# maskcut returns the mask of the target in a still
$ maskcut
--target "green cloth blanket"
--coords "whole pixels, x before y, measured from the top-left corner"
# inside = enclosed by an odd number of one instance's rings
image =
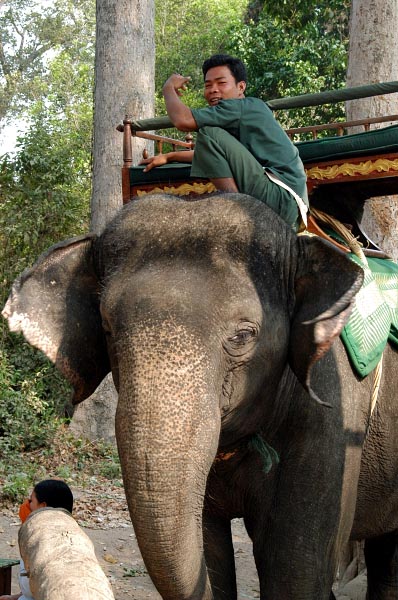
[[[349,257],[364,269],[364,283],[356,298],[355,306],[348,322],[342,332],[341,337],[344,343],[353,366],[361,377],[365,377],[375,368],[381,357],[388,340],[398,347],[398,265],[391,260],[376,258],[367,258],[368,267],[356,256],[350,253]]]

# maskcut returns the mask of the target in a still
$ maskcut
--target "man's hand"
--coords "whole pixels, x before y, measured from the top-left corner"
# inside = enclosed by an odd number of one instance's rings
[[[157,154],[159,155],[152,156],[147,158],[140,161],[139,165],[146,165],[146,166],[143,170],[143,172],[147,172],[154,168],[162,165],[167,164],[168,160],[167,154]]]
[[[163,87],[163,94],[165,101],[167,113],[175,127],[181,131],[193,131],[198,129],[189,107],[184,104],[180,97],[186,89],[187,84],[190,80],[190,77],[185,77],[177,73],[175,73],[168,78]]]
[[[140,161],[139,165],[147,165],[142,172],[147,172],[156,167],[173,162],[192,163],[193,155],[193,150],[182,150],[180,151],[174,151],[149,157]]]
[[[180,97],[187,88],[187,83],[189,83],[192,77],[185,77],[177,73],[174,73],[168,78],[163,87],[163,91],[172,88],[176,93]]]

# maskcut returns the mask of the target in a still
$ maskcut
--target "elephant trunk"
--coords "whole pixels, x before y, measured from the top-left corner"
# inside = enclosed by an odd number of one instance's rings
[[[120,382],[118,407],[116,417],[116,431],[125,487],[130,513],[140,549],[149,574],[162,597],[167,600],[198,600],[213,598],[204,560],[202,533],[202,513],[207,477],[217,450],[220,430],[220,413],[216,396],[209,382],[209,363],[203,352],[193,355],[192,339],[178,352],[159,349],[158,342],[149,348],[147,335],[144,344],[135,344],[127,367],[119,364]],[[123,352],[124,361],[128,353]]]

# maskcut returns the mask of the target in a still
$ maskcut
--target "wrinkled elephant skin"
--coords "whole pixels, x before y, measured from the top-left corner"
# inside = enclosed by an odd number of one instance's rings
[[[340,551],[349,539],[365,539],[370,600],[391,600],[398,597],[397,521],[398,443],[396,352],[387,347],[377,407],[370,419],[373,376],[361,381],[352,371],[339,337],[363,279],[362,270],[338,251],[318,239],[295,235],[271,210],[252,198],[237,194],[205,196],[194,202],[163,195],[146,196],[125,206],[100,236],[90,235],[56,244],[16,281],[3,313],[13,331],[22,331],[29,342],[47,354],[75,387],[75,403],[84,400],[111,369],[119,395],[115,426],[129,510],[147,569],[162,597],[169,600],[216,598],[231,600],[237,597],[230,519],[243,516],[252,541],[263,600],[328,600]],[[268,473],[263,470],[267,452],[257,444],[262,440],[280,456]]]

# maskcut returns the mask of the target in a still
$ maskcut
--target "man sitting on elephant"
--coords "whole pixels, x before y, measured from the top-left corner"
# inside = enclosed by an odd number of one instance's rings
[[[198,131],[195,151],[176,151],[150,157],[141,161],[147,171],[170,162],[192,162],[191,175],[210,179],[219,191],[246,193],[264,202],[294,228],[298,228],[301,221],[305,223],[308,204],[305,173],[298,151],[274,117],[270,109],[261,99],[245,97],[246,81],[246,69],[241,60],[227,55],[212,55],[203,63],[204,87],[204,96],[209,106],[202,109],[191,109],[183,103],[180,97],[190,79],[179,74],[172,74],[164,85],[163,90],[167,112],[175,127],[182,131]]]

